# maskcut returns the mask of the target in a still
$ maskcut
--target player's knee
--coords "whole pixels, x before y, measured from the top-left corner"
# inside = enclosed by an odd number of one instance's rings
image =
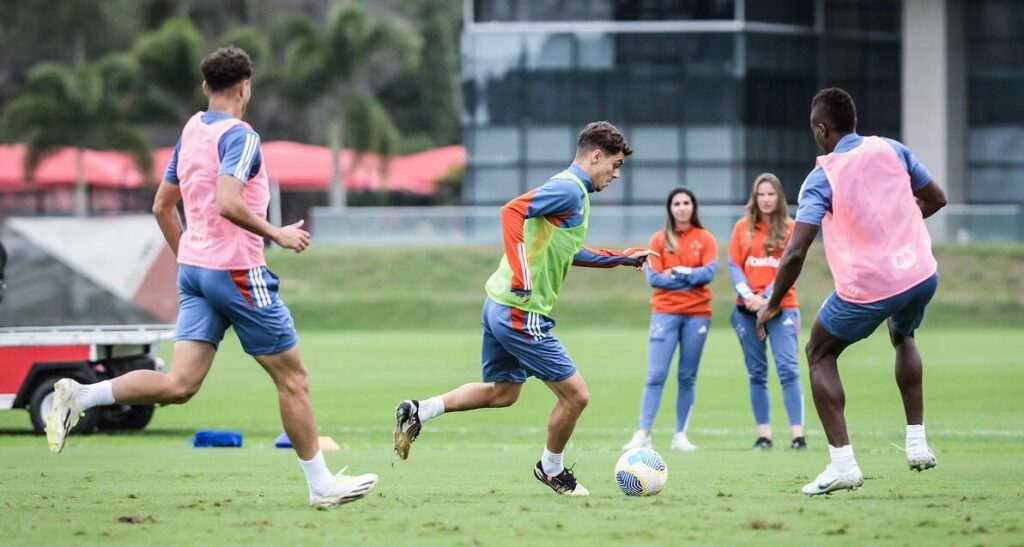
[[[518,389],[513,390],[496,390],[490,406],[496,408],[502,408],[512,406],[518,399],[520,393]]]
[[[584,389],[570,395],[567,400],[568,405],[578,413],[581,413],[589,403],[590,399],[590,395],[588,390]]]
[[[281,377],[278,383],[279,389],[293,395],[308,393],[308,370],[303,366],[299,366],[289,372]]]
[[[810,341],[805,348],[805,353],[809,366],[813,366],[824,357],[824,348],[820,344],[816,344]]]
[[[172,404],[182,404],[186,403],[198,392],[201,385],[200,383],[184,379],[176,379],[172,384],[167,403]]]

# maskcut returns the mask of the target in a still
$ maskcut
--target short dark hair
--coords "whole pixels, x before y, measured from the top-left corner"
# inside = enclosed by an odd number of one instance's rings
[[[615,126],[606,121],[590,122],[581,130],[578,140],[578,151],[588,152],[600,148],[605,152],[612,155],[621,152],[626,156],[632,155],[632,150],[625,138]]]
[[[235,46],[228,46],[217,50],[207,55],[201,62],[201,69],[208,89],[213,92],[221,91],[229,88],[243,80],[251,78],[254,67],[252,60],[244,50]]]
[[[820,90],[812,100],[811,109],[821,108],[821,113],[827,120],[831,128],[841,133],[849,133],[855,131],[857,118],[855,104],[849,93],[839,87],[833,87]]]

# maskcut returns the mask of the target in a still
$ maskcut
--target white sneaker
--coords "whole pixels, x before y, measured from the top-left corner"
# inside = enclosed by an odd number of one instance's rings
[[[638,430],[634,434],[629,442],[623,445],[622,450],[628,450],[636,448],[653,448],[651,440],[651,436],[649,432],[645,432],[642,430]]]
[[[697,446],[693,444],[689,441],[685,432],[678,432],[674,434],[670,449],[685,452],[697,451]]]
[[[919,472],[928,469],[933,468],[937,466],[937,458],[930,448],[926,445],[922,445],[908,446],[906,450],[906,458],[910,469],[915,470]]]
[[[336,474],[331,490],[325,494],[320,494],[310,491],[309,501],[311,506],[318,509],[331,509],[350,502],[356,501],[364,497],[374,488],[378,481],[377,474],[366,474],[354,476],[348,476],[343,474],[347,467]]]
[[[77,423],[83,412],[78,396],[82,386],[74,380],[65,378],[58,381],[54,384],[54,392],[52,398],[53,403],[46,422],[45,431],[50,452],[60,453],[64,446],[66,438],[69,432]]]
[[[830,463],[821,474],[819,474],[815,480],[807,484],[802,488],[802,492],[808,495],[818,495],[827,494],[833,491],[846,489],[851,490],[855,490],[863,485],[863,474],[856,464],[853,470],[847,473],[843,474],[838,473]]]

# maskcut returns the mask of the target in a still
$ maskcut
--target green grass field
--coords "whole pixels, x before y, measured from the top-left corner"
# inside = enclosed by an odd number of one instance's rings
[[[924,328],[918,336],[926,362],[926,419],[930,442],[939,456],[940,467],[920,474],[908,471],[901,451],[904,421],[886,339],[882,332],[849,350],[842,361],[851,437],[867,479],[863,490],[810,499],[798,493],[799,487],[822,470],[828,455],[804,376],[810,451],[750,452],[755,435],[747,400],[745,375],[734,335],[718,317],[705,349],[690,437],[701,449],[692,455],[669,452],[675,384],[670,382],[655,428],[655,442],[670,467],[667,489],[654,498],[628,498],[619,493],[611,476],[614,463],[635,425],[645,367],[645,330],[574,327],[567,321],[556,329],[591,387],[592,400],[565,455],[593,495],[585,499],[560,498],[532,479],[531,468],[539,457],[552,397],[544,385],[532,380],[514,408],[445,415],[427,424],[408,461],[398,461],[391,448],[392,409],[398,398],[427,396],[478,378],[479,333],[470,325],[459,330],[301,332],[301,342],[311,373],[313,397],[322,433],[336,438],[343,450],[327,454],[332,469],[379,473],[382,482],[368,499],[327,513],[307,508],[305,485],[293,452],[271,446],[280,429],[272,384],[230,336],[202,391],[188,405],[158,409],[152,425],[140,434],[72,438],[61,456],[48,453],[44,439],[30,435],[26,412],[0,412],[0,543],[7,545],[151,544],[156,545],[283,544],[463,545],[756,544],[1024,545],[1024,414],[1020,396],[1024,375],[1020,354],[1024,333],[1018,328]],[[188,437],[198,428],[233,428],[245,433],[243,449],[192,449]],[[787,437],[777,383],[773,388],[773,420],[779,441]]]

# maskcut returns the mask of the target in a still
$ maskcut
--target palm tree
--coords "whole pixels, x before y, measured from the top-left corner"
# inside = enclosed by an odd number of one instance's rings
[[[141,119],[177,126],[204,105],[205,101],[198,83],[202,81],[200,66],[205,50],[203,37],[190,21],[183,19],[169,19],[157,30],[144,35],[137,40],[132,52],[140,67],[145,89],[139,112]]]
[[[30,181],[38,163],[44,154],[60,146],[73,146],[79,150],[75,189],[75,214],[84,217],[88,210],[86,185],[82,160],[84,149],[89,148],[122,150],[129,153],[146,177],[150,176],[152,161],[151,148],[146,138],[127,122],[142,90],[138,64],[130,56],[116,54],[102,58],[94,64],[73,68],[55,63],[41,63],[29,72],[25,86],[17,97],[8,103],[0,117],[0,136],[9,141],[23,141],[27,147],[25,170]]]
[[[360,5],[346,3],[335,6],[329,13],[324,26],[319,27],[305,14],[290,14],[273,22],[272,38],[276,50],[284,52],[283,67],[278,89],[287,100],[300,107],[313,107],[318,114],[313,120],[326,120],[328,141],[332,151],[331,206],[344,206],[346,201],[339,160],[341,145],[347,144],[358,151],[377,152],[386,156],[398,149],[399,133],[389,115],[376,99],[374,90],[396,76],[397,69],[408,70],[418,63],[421,44],[419,36],[412,30],[396,21],[376,18]]]

